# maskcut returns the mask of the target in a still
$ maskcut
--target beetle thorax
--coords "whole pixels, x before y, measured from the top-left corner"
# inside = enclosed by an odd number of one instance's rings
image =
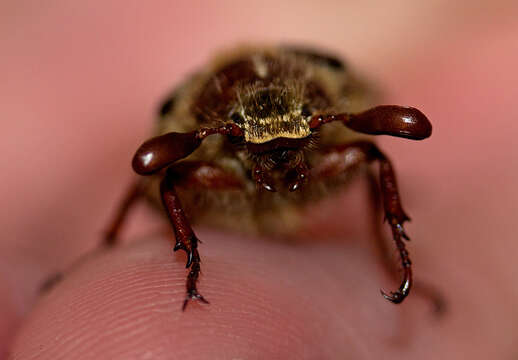
[[[244,93],[239,95],[239,113],[242,119],[240,126],[244,133],[245,141],[250,143],[261,144],[279,138],[301,139],[310,136],[309,119],[302,114],[302,110],[304,101],[303,96],[303,89],[295,84],[286,84],[283,86],[271,86],[265,87],[255,86],[247,88]]]

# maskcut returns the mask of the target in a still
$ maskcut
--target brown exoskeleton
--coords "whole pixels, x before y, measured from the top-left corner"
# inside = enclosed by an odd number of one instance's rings
[[[432,126],[425,116],[415,108],[387,105],[367,109],[367,90],[336,58],[313,50],[294,47],[242,48],[217,60],[176,89],[161,109],[155,137],[142,144],[133,158],[132,167],[138,174],[146,176],[130,192],[107,233],[106,242],[113,245],[127,211],[141,194],[162,203],[174,230],[176,241],[174,249],[187,252],[187,294],[183,310],[191,299],[208,303],[196,288],[200,269],[199,241],[190,226],[193,218],[220,226],[231,227],[238,225],[252,231],[287,233],[295,227],[301,206],[324,195],[322,184],[336,189],[336,177],[356,171],[363,164],[374,162],[379,163],[379,179],[385,215],[401,258],[403,278],[399,289],[383,296],[393,303],[402,303],[412,287],[412,271],[410,259],[403,240],[408,238],[402,225],[409,219],[402,207],[391,162],[367,136],[361,134],[379,135],[383,134],[417,140],[431,136]]]

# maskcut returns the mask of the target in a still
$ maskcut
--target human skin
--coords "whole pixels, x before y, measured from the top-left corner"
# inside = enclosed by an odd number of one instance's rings
[[[411,6],[407,3],[371,9],[339,3],[319,8],[302,4],[296,13],[287,12],[294,2],[277,11],[268,11],[265,5],[251,4],[246,10],[221,3],[183,5],[162,3],[138,9],[112,2],[98,6],[14,2],[0,8],[5,77],[0,90],[4,136],[1,146],[3,176],[1,226],[4,231],[0,246],[0,346],[15,359],[115,359],[290,358],[512,359],[518,352],[513,342],[518,332],[516,243],[513,225],[517,211],[518,158],[514,143],[518,128],[516,99],[518,40],[514,5],[486,6],[481,2],[457,10],[446,4]],[[66,267],[98,244],[101,232],[132,176],[129,165],[132,152],[148,135],[157,102],[182,77],[203,63],[215,49],[247,39],[293,39],[336,49],[385,87],[388,102],[419,107],[435,126],[431,139],[420,142],[382,138],[379,145],[395,162],[404,207],[414,220],[406,226],[412,240],[408,245],[417,278],[439,288],[448,301],[448,311],[440,320],[434,317],[425,298],[414,293],[399,307],[383,300],[377,290],[395,288],[376,258],[367,212],[365,188],[359,179],[343,196],[310,209],[314,241],[293,245],[197,227],[203,264],[199,290],[212,303],[208,306],[193,304],[183,314],[180,309],[185,289],[184,254],[172,254],[172,236],[160,235],[164,224],[141,208],[131,219],[120,248],[96,252],[68,272],[63,282],[41,298],[35,290],[48,275]]]

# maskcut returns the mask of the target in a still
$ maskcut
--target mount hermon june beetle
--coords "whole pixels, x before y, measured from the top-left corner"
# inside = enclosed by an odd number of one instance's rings
[[[345,182],[339,180],[364,168],[364,164],[375,163],[379,164],[379,184],[385,216],[400,256],[403,273],[399,289],[382,295],[392,303],[401,303],[409,293],[412,286],[412,267],[404,240],[409,240],[403,226],[409,218],[403,210],[391,162],[367,134],[395,136],[415,140],[425,139],[431,135],[432,127],[426,116],[414,108],[391,105],[369,107],[369,89],[335,57],[309,48],[289,47],[241,48],[221,56],[178,87],[161,107],[155,136],[142,144],[133,158],[133,169],[143,177],[132,187],[106,233],[105,243],[113,245],[127,213],[136,200],[147,197],[164,208],[175,234],[175,249],[187,252],[187,292],[183,308],[192,300],[208,303],[198,290],[197,285],[200,269],[199,241],[191,227],[191,221],[196,221],[225,228],[236,228],[252,232],[289,234],[300,220],[300,209],[344,186]]]

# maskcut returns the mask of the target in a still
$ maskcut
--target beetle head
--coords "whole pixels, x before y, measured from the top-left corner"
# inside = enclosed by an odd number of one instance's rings
[[[253,175],[257,183],[263,185],[267,190],[276,191],[273,182],[281,181],[287,182],[291,191],[298,188],[300,181],[294,181],[298,178],[305,179],[306,166],[303,149],[310,142],[311,130],[309,126],[310,116],[303,105],[306,101],[303,84],[298,82],[293,82],[280,85],[271,84],[266,87],[256,84],[241,89],[238,93],[238,103],[230,118],[242,129],[247,150],[255,164]]]

